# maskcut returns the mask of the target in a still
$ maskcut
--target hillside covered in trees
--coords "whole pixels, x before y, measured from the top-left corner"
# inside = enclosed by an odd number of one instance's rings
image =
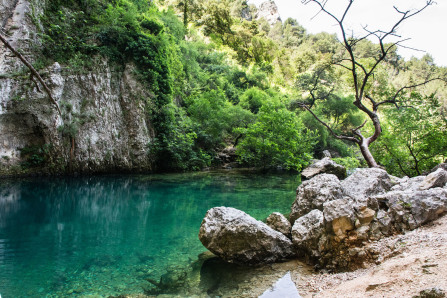
[[[219,165],[218,152],[234,146],[238,161],[242,166],[301,170],[314,157],[319,158],[324,150],[329,150],[338,162],[349,167],[366,166],[357,146],[335,138],[317,118],[324,121],[335,134],[351,134],[357,127],[370,132],[374,127],[354,104],[353,83],[349,70],[336,64],[344,54],[344,46],[335,35],[326,33],[310,34],[294,19],[280,20],[264,19],[258,8],[244,1],[148,0],[57,0],[47,1],[40,14],[34,11],[30,16],[38,31],[32,59],[37,70],[41,72],[57,62],[72,73],[87,73],[104,59],[115,68],[122,71],[129,64],[135,66],[132,71],[144,91],[138,98],[150,119],[153,137],[145,149],[153,171],[177,171],[196,170]],[[369,94],[377,98],[390,98],[398,91],[399,105],[384,105],[380,111],[382,134],[371,146],[371,151],[379,164],[395,175],[419,175],[447,158],[447,89],[443,80],[431,80],[431,78],[445,78],[447,70],[434,64],[430,55],[406,61],[398,55],[396,46],[392,46],[384,60],[376,67],[366,87]],[[72,104],[59,102],[63,120],[57,131],[64,137],[70,157],[76,149],[78,134],[92,115],[73,112]],[[44,167],[55,162],[54,153],[42,144],[37,147],[27,147],[22,150],[22,167]],[[358,41],[353,51],[361,65],[374,65],[381,53],[380,46],[366,39]],[[312,108],[314,115],[301,107],[304,103]]]

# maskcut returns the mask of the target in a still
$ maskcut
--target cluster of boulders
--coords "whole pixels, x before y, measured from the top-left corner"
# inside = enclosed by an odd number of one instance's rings
[[[368,168],[358,169],[348,178],[341,180],[334,174],[323,173],[303,182],[297,189],[297,195],[288,218],[279,213],[272,213],[265,222],[258,221],[240,210],[224,207],[217,207],[209,210],[201,225],[199,237],[206,248],[228,262],[253,265],[263,263],[274,262],[297,256],[305,257],[324,268],[339,270],[353,269],[364,265],[364,262],[373,261],[379,254],[368,243],[384,237],[414,229],[435,219],[447,210],[447,171],[441,167],[426,176],[397,178],[378,168]]]

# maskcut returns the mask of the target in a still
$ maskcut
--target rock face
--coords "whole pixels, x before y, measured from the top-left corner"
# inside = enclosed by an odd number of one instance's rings
[[[317,175],[325,173],[328,174],[333,174],[340,179],[346,178],[347,173],[346,168],[332,161],[329,157],[326,157],[313,163],[302,171],[301,176],[306,179],[309,179]]]
[[[313,209],[323,210],[323,204],[328,201],[344,198],[344,191],[339,180],[335,175],[329,174],[321,174],[310,180],[305,181],[298,187],[296,199],[292,206],[290,216],[290,222],[293,223],[298,218],[306,214]]]
[[[203,245],[212,252],[226,261],[233,263],[253,265],[263,263],[268,263],[283,260],[294,255],[291,240],[279,232],[274,230],[264,223],[253,218],[241,211],[233,208],[223,207],[215,207],[208,211],[201,225],[199,233],[199,238]]]
[[[258,20],[263,18],[267,20],[267,21],[270,25],[274,25],[277,21],[281,22],[281,18],[279,14],[278,9],[275,2],[270,0],[266,0],[268,1],[264,1],[258,5],[256,15],[256,19]],[[257,1],[248,1],[248,4],[255,4],[256,6]]]
[[[119,69],[103,60],[98,59],[90,70],[80,73],[61,66],[57,63],[46,69],[40,71],[44,80],[52,91],[54,97],[63,112],[61,118],[46,94],[38,91],[29,79],[13,74],[24,65],[1,45],[0,50],[0,125],[0,175],[9,173],[22,162],[24,157],[20,149],[27,148],[36,152],[45,149],[58,156],[58,160],[54,162],[58,172],[62,172],[70,165],[73,172],[136,171],[149,171],[152,165],[148,153],[148,145],[152,142],[154,135],[146,103],[142,98],[150,98],[150,94],[136,80],[132,64]],[[24,51],[25,56],[32,62],[30,44],[38,44],[35,38],[37,30],[28,15],[34,14],[37,19],[42,12],[43,1],[19,1],[5,0],[0,3],[0,13],[3,29],[8,31],[8,39],[13,46]],[[78,126],[73,143],[68,136],[61,134],[61,128]]]

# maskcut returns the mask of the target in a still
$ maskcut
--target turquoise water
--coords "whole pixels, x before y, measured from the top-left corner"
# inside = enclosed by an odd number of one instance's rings
[[[80,178],[33,178],[0,181],[0,294],[2,298],[17,297],[57,297],[99,295],[106,297],[123,294],[142,293],[153,286],[146,279],[158,281],[163,274],[184,268],[195,261],[200,253],[206,251],[198,239],[198,233],[201,222],[207,210],[215,206],[231,206],[245,211],[258,219],[263,219],[275,211],[288,213],[299,181],[297,175],[257,175],[250,173],[216,172],[207,173],[125,176],[111,176]]]

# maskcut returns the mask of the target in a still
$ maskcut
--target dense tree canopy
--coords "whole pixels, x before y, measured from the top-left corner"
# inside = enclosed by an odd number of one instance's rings
[[[349,161],[359,157],[359,152],[350,144],[332,137],[322,124],[297,107],[297,102],[306,103],[317,117],[325,121],[336,134],[345,134],[362,125],[365,119],[355,106],[356,94],[352,92],[353,79],[348,69],[333,67],[344,47],[335,35],[326,33],[308,34],[297,20],[290,19],[271,25],[264,19],[256,19],[256,7],[247,5],[246,1],[212,0],[207,1],[181,0],[148,1],[144,0],[59,0],[47,2],[45,13],[41,18],[41,32],[44,48],[34,66],[38,69],[57,61],[78,72],[88,68],[97,59],[106,59],[121,69],[126,62],[136,65],[139,78],[153,95],[143,99],[150,110],[157,139],[147,146],[159,170],[180,170],[199,169],[217,162],[214,158],[218,152],[228,146],[235,146],[241,162],[246,165],[266,168],[279,167],[300,170],[312,156],[318,157],[326,148]],[[421,59],[403,60],[396,52],[395,46],[383,44],[387,50],[386,59],[374,66],[382,51],[381,46],[363,38],[356,43],[353,52],[361,65],[374,68],[374,77],[364,85],[369,94],[382,98],[395,93],[405,86],[414,86],[399,93],[399,100],[408,100],[422,109],[385,110],[376,115],[381,119],[384,137],[372,150],[378,161],[397,175],[414,175],[424,171],[445,157],[445,124],[447,88],[437,80],[420,86],[416,83],[431,76],[445,76],[447,69],[435,66],[429,54]],[[411,139],[397,138],[404,131],[411,131]],[[366,124],[363,129],[372,131],[373,127]],[[373,108],[369,102],[364,108]]]

